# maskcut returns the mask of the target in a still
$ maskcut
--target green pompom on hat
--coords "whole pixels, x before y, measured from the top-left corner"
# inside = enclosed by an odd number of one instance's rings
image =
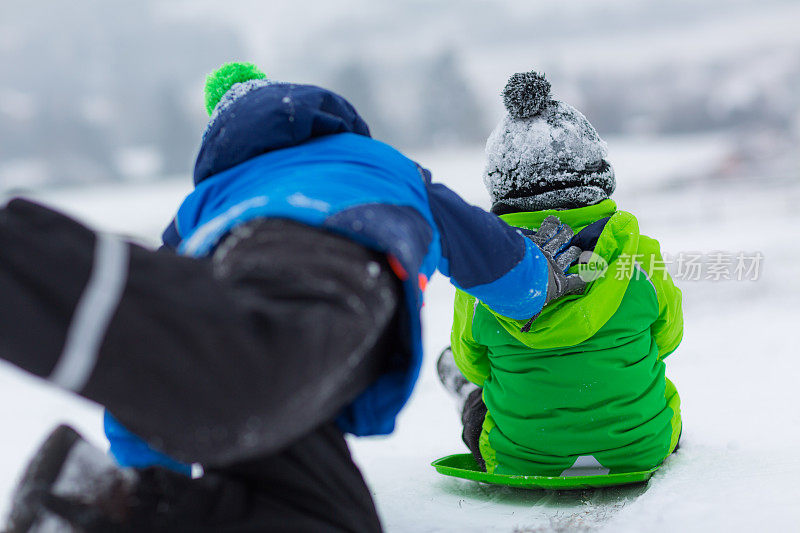
[[[224,65],[212,73],[207,76],[205,87],[205,104],[208,114],[211,115],[219,102],[231,87],[236,84],[258,79],[265,79],[267,75],[252,63],[238,62],[224,63]]]

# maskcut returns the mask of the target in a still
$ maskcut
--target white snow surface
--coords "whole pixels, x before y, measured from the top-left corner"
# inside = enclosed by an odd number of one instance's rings
[[[682,345],[667,361],[667,371],[683,399],[684,432],[680,448],[646,486],[567,492],[530,491],[491,486],[439,476],[428,463],[442,456],[466,451],[460,440],[460,425],[453,401],[435,379],[435,356],[449,341],[453,290],[444,277],[436,276],[429,285],[424,316],[425,363],[418,386],[390,437],[350,439],[354,456],[369,483],[387,532],[522,532],[609,531],[616,532],[797,531],[796,504],[800,471],[800,404],[797,400],[798,352],[798,250],[796,232],[800,219],[800,179],[779,183],[766,180],[686,182],[672,186],[661,165],[644,164],[641,152],[668,162],[673,176],[695,175],[698,165],[714,166],[694,152],[681,169],[679,143],[643,145],[643,141],[612,144],[610,157],[618,163],[618,190],[614,197],[623,209],[636,213],[643,233],[659,238],[664,252],[761,252],[764,256],[759,281],[678,281],[684,295],[686,331]],[[10,491],[29,455],[57,422],[69,422],[94,442],[103,445],[99,407],[56,390],[0,362],[0,514],[6,513]],[[37,198],[62,208],[99,227],[138,236],[153,244],[191,184],[188,176],[182,181],[37,193]],[[479,149],[413,155],[433,170],[436,181],[444,181],[474,203],[487,207],[490,202],[482,185],[483,155]]]

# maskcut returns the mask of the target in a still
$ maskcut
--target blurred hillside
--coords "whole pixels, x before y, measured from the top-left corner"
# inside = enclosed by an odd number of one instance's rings
[[[407,0],[390,3],[363,0],[275,2],[232,0],[223,7],[210,0],[77,0],[73,2],[4,0],[0,11],[0,149],[0,187],[5,189],[57,182],[146,179],[171,174],[188,174],[204,123],[201,96],[204,75],[224,61],[239,58],[257,61],[274,78],[328,86],[351,100],[370,124],[374,136],[409,151],[481,144],[503,111],[498,94],[510,73],[532,69],[546,71],[558,95],[582,110],[605,138],[662,139],[713,137],[721,147],[694,177],[682,169],[680,179],[800,178],[800,42],[798,2],[771,0],[681,0],[665,3],[649,0],[574,1],[567,3],[465,0]]]
[[[191,165],[203,120],[200,94],[196,94],[204,73],[223,61],[241,54],[243,49],[233,27],[206,21],[202,24],[166,19],[160,14],[156,0],[78,0],[66,3],[60,0],[4,0],[0,5],[0,142],[0,187],[27,186],[54,181],[89,181],[127,179],[184,171]]]

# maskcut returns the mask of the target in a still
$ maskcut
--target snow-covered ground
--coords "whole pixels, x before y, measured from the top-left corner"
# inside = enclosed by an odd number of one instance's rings
[[[354,454],[372,490],[386,529],[391,532],[464,531],[546,532],[551,531],[798,531],[795,508],[800,474],[800,407],[796,394],[800,363],[797,335],[800,251],[795,234],[800,223],[800,177],[792,183],[777,183],[755,176],[749,181],[683,182],[680,188],[669,187],[668,178],[712,162],[713,145],[694,142],[644,146],[640,143],[610,143],[611,160],[616,162],[619,187],[615,197],[622,208],[637,214],[643,232],[659,239],[666,253],[696,252],[763,253],[758,281],[679,281],[684,292],[686,332],[682,347],[668,360],[668,372],[683,397],[684,434],[680,449],[646,486],[571,492],[525,491],[478,484],[438,476],[428,463],[444,455],[464,451],[455,407],[436,381],[433,364],[437,352],[448,343],[453,290],[444,278],[436,276],[429,286],[424,318],[427,357],[422,376],[412,400],[399,418],[396,432],[387,438],[351,439]],[[4,364],[0,369],[0,515],[7,511],[7,495],[28,455],[54,423],[68,421],[97,443],[103,443],[98,407],[53,390]],[[39,193],[35,196],[67,210],[97,226],[154,241],[189,186],[189,178],[182,182],[107,186]],[[487,199],[481,183],[482,153],[479,148],[418,155],[438,180],[447,183],[471,201],[486,206]]]

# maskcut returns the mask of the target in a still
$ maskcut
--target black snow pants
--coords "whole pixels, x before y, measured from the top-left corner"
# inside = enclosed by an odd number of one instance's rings
[[[483,388],[477,388],[468,395],[462,409],[462,423],[463,427],[462,436],[462,440],[470,451],[478,464],[482,470],[486,471],[485,461],[480,452],[479,443],[483,425],[487,412],[487,408],[483,401],[482,396]]]
[[[154,252],[109,235],[97,234],[65,216],[24,200],[13,200],[0,214],[0,358],[105,406],[125,426],[157,448],[178,459],[202,464],[207,475],[194,481],[155,467],[143,471],[142,503],[170,496],[170,513],[152,524],[151,531],[324,531],[380,531],[380,525],[369,492],[333,419],[387,367],[405,364],[397,355],[399,311],[403,294],[384,257],[343,238],[287,220],[261,219],[237,228],[222,243],[210,260],[184,258],[169,251]],[[149,511],[144,504],[137,520],[147,520]]]

